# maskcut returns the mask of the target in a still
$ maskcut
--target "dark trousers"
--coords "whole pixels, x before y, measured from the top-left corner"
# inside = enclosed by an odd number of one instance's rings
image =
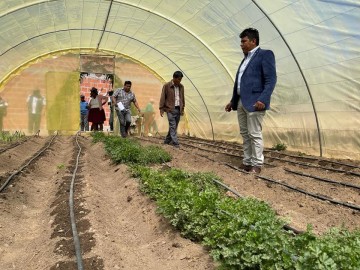
[[[180,108],[176,107],[175,106],[175,110],[171,112],[167,112],[167,114],[169,125],[169,130],[164,142],[164,143],[168,144],[172,144],[177,145],[179,144],[177,136],[177,130],[180,119]]]
[[[119,120],[120,128],[120,133],[123,138],[127,137],[128,133],[131,123],[131,112],[128,110],[124,110],[122,111],[116,110],[117,115]]]
[[[112,106],[110,106],[110,114],[109,121],[110,131],[113,131],[113,127],[114,115],[114,107]]]
[[[80,117],[80,130],[83,131],[89,131],[88,115],[87,114],[83,115],[85,114],[81,114]]]

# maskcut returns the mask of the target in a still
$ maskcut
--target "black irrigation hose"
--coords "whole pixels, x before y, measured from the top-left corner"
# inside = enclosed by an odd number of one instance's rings
[[[236,191],[227,186],[221,182],[217,181],[218,180],[213,179],[214,182],[220,185],[226,189],[233,193],[237,196],[241,198],[243,197]],[[305,232],[298,230],[288,225],[284,225],[283,228],[288,231],[291,231],[296,234],[301,234]],[[248,174],[250,173],[244,170],[242,170],[230,164],[226,163],[220,163],[222,164],[236,170],[241,171]],[[201,155],[199,155],[214,161],[216,160],[213,160],[208,157]]]
[[[7,151],[8,150],[9,150],[21,144],[21,142],[14,142],[16,143],[12,144],[9,146],[0,150],[0,154]]]
[[[308,192],[299,188],[294,187],[290,185],[271,179],[267,177],[256,175],[256,177],[265,180],[284,186],[288,188],[299,192],[319,199],[330,202],[334,204],[340,205],[353,209],[360,211],[360,206],[335,200],[322,195],[319,195],[314,193]],[[284,229],[293,231],[293,232],[297,234],[302,232],[290,227],[286,225],[285,224]],[[243,172],[248,173],[232,165],[227,163],[222,163],[225,165],[233,169]],[[306,166],[318,168],[324,168],[318,166],[310,165],[303,163]],[[191,145],[184,143],[182,143],[182,144],[195,148],[201,149],[201,148]],[[218,151],[212,150],[211,151],[206,149],[206,151],[219,153]],[[301,163],[289,161],[292,163],[301,164]],[[229,189],[229,190],[238,196],[239,195],[233,192],[233,191]],[[340,170],[340,171],[348,173],[348,172]],[[279,158],[278,158],[274,158],[277,159],[283,160]],[[283,161],[287,162],[288,161],[284,160]],[[223,153],[226,154],[228,153]]]
[[[12,144],[9,146],[0,150],[0,154],[4,152],[6,152],[6,151],[18,146],[19,145],[27,141],[28,139],[26,138],[24,139],[20,139],[22,140],[17,141],[13,144]]]
[[[360,189],[360,186],[355,185],[347,183],[335,181],[330,179],[318,177],[319,176],[315,176],[308,174],[306,174],[301,172],[295,171],[285,168],[284,169],[285,171],[291,173],[315,179],[321,181],[334,184],[341,185],[347,187],[358,189]]]
[[[31,162],[41,155],[44,151],[48,149],[53,141],[57,135],[57,132],[56,135],[54,135],[46,147],[44,147],[34,156],[27,162],[16,171],[11,174],[5,182],[0,188],[0,192],[2,192],[6,187],[15,175],[19,174],[22,170],[28,166]]]
[[[182,144],[190,147],[196,148],[200,150],[209,152],[223,154],[234,157],[242,157],[240,156],[235,154],[227,153],[220,152],[216,150],[213,150],[201,148],[197,146],[192,145],[187,143],[182,142]]]
[[[190,147],[198,149],[204,151],[220,154],[226,155],[234,157],[239,157],[241,158],[242,156],[237,154],[233,154],[224,152],[220,152],[216,150],[213,150],[201,148],[197,146],[193,146],[193,145],[182,142],[182,144]],[[264,162],[264,164],[268,166],[275,167],[273,164],[268,163]]]
[[[228,190],[240,198],[243,198],[243,196],[233,189],[231,188],[219,181],[214,179],[211,180],[213,181],[217,184]],[[302,234],[303,232],[303,231],[298,230],[288,225],[284,225],[283,228],[288,231],[292,231],[295,234]],[[228,166],[234,169],[236,168],[229,164],[225,163],[223,163],[223,164]],[[164,163],[166,162],[163,162],[167,167],[168,165]],[[143,138],[141,138],[144,140],[147,140]],[[152,140],[148,140],[146,141],[150,141]],[[193,147],[195,146],[189,145]],[[182,148],[181,150],[183,150]],[[208,158],[207,156],[206,158]]]
[[[79,131],[76,135],[76,142],[79,149],[79,151],[76,160],[76,165],[73,173],[72,178],[70,189],[69,201],[70,215],[72,231],[74,242],[76,256],[77,262],[78,270],[83,270],[82,254],[81,249],[79,236],[77,231],[75,218],[74,207],[74,193],[73,188],[74,190],[74,184],[77,171],[79,162],[79,158],[82,150],[80,145],[79,144],[78,139]]]
[[[333,171],[347,174],[351,174],[356,176],[360,176],[360,173],[353,172],[339,169],[325,167],[321,166],[313,165],[310,164],[297,161],[298,162],[286,160],[276,157],[269,157],[269,159],[273,159],[281,161],[290,163],[295,165],[299,165],[309,167],[320,169]]]
[[[303,156],[291,155],[293,154],[275,152],[272,150],[264,150],[264,152],[277,153],[280,155],[296,158],[301,159],[306,159],[314,161],[315,161],[319,162],[317,163],[324,162],[331,164],[335,164],[343,166],[345,166],[353,168],[360,169],[360,167],[355,165],[345,163],[336,161],[331,161],[323,159],[317,157]],[[269,158],[271,158],[270,156]]]
[[[284,153],[275,152],[274,150],[270,150],[264,149],[264,152],[273,153],[277,153],[277,154],[289,157],[296,158],[300,158],[305,159],[314,160],[318,162],[325,162],[331,164],[335,164],[343,166],[345,166],[353,168],[360,169],[360,167],[355,165],[334,161],[330,161],[323,159],[315,157],[302,156],[298,156],[290,154]],[[348,171],[330,168],[311,165],[305,164],[307,163],[302,163],[302,165],[312,167],[321,168],[339,172],[341,172],[355,175],[360,177],[360,173],[352,172],[348,172]],[[183,136],[183,139],[195,142],[200,142],[200,143],[216,147],[225,148],[226,150],[226,147],[222,146],[218,146],[204,141],[203,139],[199,139],[199,138],[194,139],[184,138]],[[291,161],[283,160],[285,159],[270,156],[266,158],[272,159],[271,158],[284,161],[291,163]]]
[[[244,198],[244,196],[240,195],[238,192],[233,189],[229,187],[223,183],[215,179],[212,179],[212,181],[228,190],[240,198]]]
[[[223,183],[215,179],[212,179],[212,181],[226,189],[234,194],[240,198],[244,198],[244,196],[240,195],[238,192],[233,189],[229,187]],[[304,232],[299,230],[298,230],[288,225],[284,225],[283,228],[288,231],[291,231],[296,234],[300,234]],[[229,213],[223,210],[220,210],[227,214],[231,216],[234,216]]]
[[[305,190],[295,187],[285,183],[280,182],[270,178],[264,176],[256,175],[256,177],[276,184],[284,186],[288,188],[299,192],[305,194],[322,200],[327,201],[331,203],[343,206],[356,210],[360,211],[360,206],[352,204],[339,201],[325,196],[305,191]]]
[[[355,165],[345,163],[334,161],[329,161],[321,159],[317,160],[320,162],[326,162],[331,164],[331,163],[339,165],[344,166],[355,168],[360,169],[360,167]]]
[[[295,187],[292,186],[285,183],[280,182],[267,177],[256,175],[256,177],[270,182],[284,186],[288,188],[299,192],[325,201],[328,201],[334,204],[340,205],[353,209],[360,211],[360,206],[335,200],[331,198],[321,195],[305,191],[305,190]],[[248,174],[250,174],[249,173],[234,166],[225,163],[224,165],[226,165],[229,167],[238,171],[244,172]]]

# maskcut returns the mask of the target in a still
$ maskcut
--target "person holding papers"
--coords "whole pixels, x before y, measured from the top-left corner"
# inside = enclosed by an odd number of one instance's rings
[[[131,90],[131,85],[132,85],[131,81],[125,81],[123,88],[120,88],[116,89],[116,90],[112,96],[112,100],[115,105],[115,110],[117,114],[119,120],[120,128],[120,133],[123,138],[127,137],[129,130],[131,122],[131,113],[130,109],[131,103],[132,101],[140,114],[141,110],[137,102],[135,95]]]

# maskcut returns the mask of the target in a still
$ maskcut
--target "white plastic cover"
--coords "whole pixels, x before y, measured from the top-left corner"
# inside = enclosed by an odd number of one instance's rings
[[[183,80],[186,93],[186,111],[192,135],[209,139],[241,141],[237,124],[236,113],[225,113],[224,107],[230,99],[236,70],[243,57],[239,45],[239,33],[246,27],[256,27],[260,33],[260,46],[275,51],[278,80],[272,99],[272,110],[268,112],[264,122],[263,130],[266,147],[285,142],[289,149],[315,155],[360,159],[360,87],[359,83],[360,65],[360,2],[356,0],[279,0],[275,1],[261,0],[230,0],[226,1],[216,0],[142,0],[126,1],[90,0],[1,0],[0,5],[0,87],[4,87],[13,74],[18,74],[27,63],[47,54],[77,49],[81,52],[85,50],[103,54],[112,52],[127,56],[139,62],[158,75],[164,81],[168,81],[175,70],[181,70],[185,76]]]

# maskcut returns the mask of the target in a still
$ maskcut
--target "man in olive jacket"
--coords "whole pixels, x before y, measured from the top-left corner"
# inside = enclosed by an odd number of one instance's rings
[[[162,93],[160,98],[159,107],[161,117],[163,117],[164,112],[166,112],[169,124],[169,130],[164,142],[165,144],[169,144],[175,147],[179,148],[179,142],[177,136],[177,128],[180,120],[180,116],[184,114],[185,101],[184,94],[184,86],[180,83],[183,77],[182,72],[176,71],[173,75],[173,79],[169,82],[164,85],[162,89]]]

